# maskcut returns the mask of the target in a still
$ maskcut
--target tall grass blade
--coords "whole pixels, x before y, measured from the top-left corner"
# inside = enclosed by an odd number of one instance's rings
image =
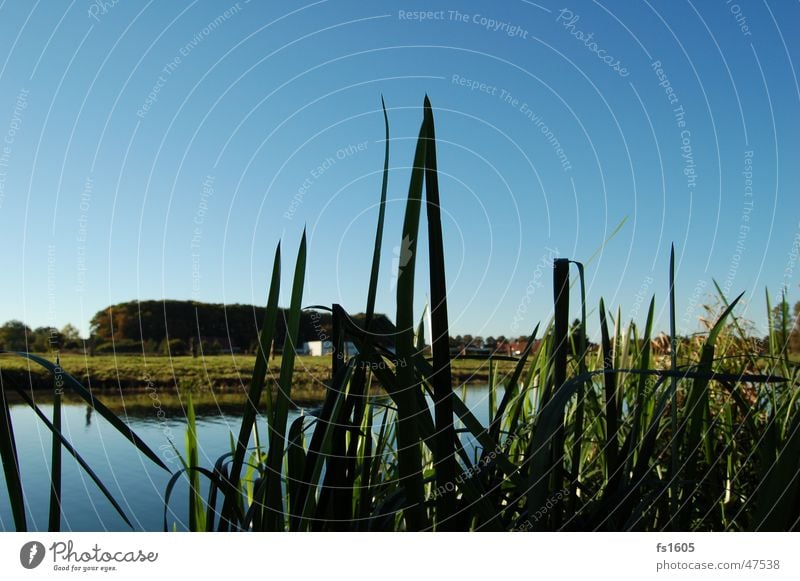
[[[84,459],[71,444],[39,408],[24,390],[16,386],[13,386],[16,392],[58,440],[60,446],[63,446],[73,457],[96,485],[101,492],[109,501],[115,510],[129,527],[133,528],[132,524],[122,508],[104,484]]]
[[[238,481],[243,464],[249,439],[254,427],[265,384],[265,379],[277,320],[281,270],[280,243],[276,248],[266,308],[259,336],[256,358],[246,403],[244,408],[231,469],[231,488],[238,494]],[[267,417],[271,417],[273,409],[271,395],[267,393],[266,401],[267,407]],[[233,498],[226,498],[226,504],[233,502]]]
[[[306,263],[306,233],[304,229],[299,249],[295,268],[290,306],[286,323],[287,330],[283,350],[279,380],[279,387],[273,416],[269,420],[269,448],[267,461],[266,490],[266,521],[268,530],[283,530],[285,526],[282,492],[282,469],[285,446],[288,414],[291,403],[291,393],[293,372],[299,333],[299,328]]]
[[[603,360],[605,395],[605,408],[604,413],[606,428],[606,441],[604,449],[606,460],[606,478],[610,479],[616,472],[618,468],[618,441],[619,419],[617,413],[617,377],[614,364],[614,347],[611,342],[604,302],[601,298],[599,310],[601,329],[601,337]]]
[[[0,374],[0,417],[0,457],[3,465],[6,488],[10,503],[16,532],[27,532],[24,497],[21,481],[17,450],[15,442],[14,433],[2,374]]]
[[[443,236],[438,178],[434,119],[430,101],[426,95],[424,103],[425,122],[428,128],[425,155],[425,189],[428,230],[431,308],[432,353],[434,370],[431,382],[433,387],[436,434],[434,438],[434,461],[436,472],[436,481],[438,485],[453,481],[456,474],[456,465],[454,448],[455,434],[452,400],[453,396],[449,344],[449,330]],[[436,500],[438,530],[452,530],[455,510],[455,497],[452,491],[445,490]]]
[[[639,436],[643,427],[645,415],[645,405],[646,401],[645,394],[647,379],[647,375],[643,373],[639,376],[638,382],[636,399],[634,403],[635,407],[633,420],[631,430],[630,446],[626,450],[623,455],[628,457],[628,473],[632,469],[634,458],[633,450],[639,444]],[[654,296],[650,303],[647,316],[644,333],[641,342],[642,346],[639,356],[639,361],[638,368],[644,372],[651,369],[651,337],[654,318],[655,300]]]
[[[375,339],[371,334],[380,268],[380,258],[384,229],[389,170],[389,155],[390,141],[388,115],[383,97],[381,97],[385,134],[385,142],[384,161],[379,209],[373,253],[364,323],[364,329],[366,333],[366,341],[371,342]],[[345,405],[344,416],[349,418],[352,414],[352,426],[359,426],[363,420],[367,398],[364,391],[367,383],[367,368],[363,365],[359,365],[355,370],[350,385],[350,394]],[[344,461],[345,467],[345,488],[342,492],[342,496],[347,495],[351,497],[355,494],[353,487],[357,476],[356,469],[356,459],[359,443],[363,439],[354,437],[350,441]]]
[[[301,485],[306,457],[304,446],[303,427],[306,417],[302,415],[292,422],[289,429],[289,442],[287,450],[287,484],[286,486],[288,498],[287,505],[292,506],[295,500],[301,493],[302,488]],[[290,523],[290,530],[299,530],[300,516],[291,510],[289,515]]]
[[[0,351],[0,354],[7,353],[29,360],[49,371],[53,376],[60,374],[66,386],[70,388],[85,401],[102,417],[107,421],[124,437],[128,440],[143,454],[160,467],[169,472],[168,468],[163,462],[137,434],[110,410],[78,381],[62,369],[40,356],[24,352]]]
[[[377,292],[378,279],[380,267],[380,257],[383,235],[388,184],[389,166],[389,155],[390,139],[388,116],[383,96],[381,101],[384,119],[385,133],[385,149],[381,191],[377,224],[375,238],[366,309],[365,318],[365,327],[368,332],[370,323],[374,315],[374,311]]]
[[[677,515],[682,529],[687,531],[693,515],[697,510],[697,495],[695,491],[699,486],[698,477],[701,461],[697,456],[698,451],[705,451],[705,466],[710,465],[712,460],[709,434],[711,421],[710,414],[709,382],[712,376],[715,352],[715,344],[727,318],[744,294],[742,293],[728,305],[711,329],[701,349],[700,360],[696,369],[701,375],[693,380],[686,396],[686,418],[683,424],[685,434],[683,459],[687,466],[682,505]]]
[[[195,470],[188,473],[189,481],[189,531],[200,531],[205,530],[205,516],[203,508],[203,501],[200,486],[200,476]],[[190,469],[199,466],[199,453],[195,412],[191,394],[189,392],[187,406],[187,421],[186,442],[187,464]]]
[[[299,497],[299,505],[300,509],[297,513],[302,517],[300,525],[301,531],[309,526],[311,517],[315,514],[319,516],[322,508],[315,501],[312,487],[318,482],[324,466],[330,455],[335,426],[335,422],[329,421],[323,421],[321,417],[317,424],[308,453],[303,482],[305,493]],[[356,359],[350,359],[345,366],[340,369],[334,380],[330,391],[333,397],[330,417],[335,418],[339,417],[343,406],[348,394],[348,387],[350,383]],[[314,526],[318,531],[325,524],[321,518],[315,518]]]
[[[398,361],[397,372],[397,389],[393,396],[398,408],[398,424],[397,431],[399,483],[405,493],[405,503],[404,510],[407,530],[421,530],[428,527],[428,519],[424,504],[424,495],[422,473],[422,458],[416,418],[420,408],[421,387],[414,371],[413,361],[414,351],[414,318],[413,313],[415,270],[422,194],[429,124],[426,119],[421,127],[416,147],[402,232],[400,258],[397,279],[396,324],[397,328],[396,347]]]
[[[581,384],[577,390],[576,407],[574,421],[570,479],[570,493],[567,505],[567,513],[572,515],[578,500],[578,490],[580,479],[580,472],[582,452],[583,432],[585,409],[585,399],[584,395],[585,385]],[[586,327],[587,323],[585,277],[584,266],[581,262],[573,261],[578,270],[580,287],[581,305],[581,312],[580,327],[578,331],[577,357],[578,361],[578,372],[581,376],[587,372],[586,356],[587,352],[587,346]]]
[[[27,532],[27,525],[25,513],[24,496],[21,481],[18,458],[10,412],[6,396],[5,386],[2,373],[0,373],[0,457],[3,465],[6,488],[9,499],[16,531],[21,532]]]
[[[795,414],[794,419],[790,425],[787,439],[783,444],[772,466],[768,469],[758,490],[754,515],[754,530],[782,532],[797,530],[800,513],[800,457],[800,414]]]
[[[519,392],[519,382],[529,356],[535,343],[539,327],[538,323],[533,332],[529,338],[515,366],[515,368],[506,385],[505,392],[490,426],[490,434],[493,439],[499,440],[499,436],[503,418],[509,405]]]
[[[680,501],[678,496],[679,492],[678,469],[679,462],[678,413],[677,387],[678,383],[677,372],[677,345],[675,291],[675,253],[673,244],[670,251],[669,276],[669,304],[670,346],[670,368],[673,373],[670,384],[670,427],[671,449],[670,484],[670,513],[675,515]],[[675,519],[673,528],[677,529],[679,523]]]
[[[48,532],[60,532],[61,511],[62,465],[61,444],[55,432],[61,432],[62,417],[61,406],[61,393],[60,378],[57,374],[54,378],[55,389],[53,397],[52,420],[54,431],[51,438],[51,480],[49,506]],[[59,365],[58,357],[55,364]]]

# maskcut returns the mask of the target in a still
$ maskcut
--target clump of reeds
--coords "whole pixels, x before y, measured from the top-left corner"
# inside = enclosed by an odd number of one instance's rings
[[[258,352],[237,437],[232,438],[231,451],[210,467],[197,466],[197,434],[190,416],[184,468],[172,476],[166,493],[164,527],[171,493],[183,479],[190,485],[189,529],[210,531],[425,530],[797,530],[800,526],[800,423],[797,371],[771,325],[767,353],[758,353],[733,310],[741,296],[729,303],[721,293],[722,309],[693,349],[675,333],[674,252],[668,275],[670,334],[667,341],[653,338],[654,298],[642,327],[609,313],[601,298],[598,310],[602,344],[591,347],[586,335],[587,311],[583,264],[560,258],[554,262],[552,322],[540,333],[538,325],[509,375],[490,372],[490,419],[483,426],[451,385],[446,285],[433,112],[427,98],[412,168],[401,238],[410,256],[398,274],[393,348],[371,331],[383,237],[389,162],[389,125],[385,108],[385,163],[364,323],[358,326],[340,305],[331,305],[334,350],[325,401],[321,407],[288,423],[306,264],[305,233],[299,245],[286,323],[287,335],[278,381],[268,381],[267,372],[280,296],[281,248],[276,250]],[[427,226],[432,344],[431,358],[425,356],[422,324],[413,313],[417,250],[423,208]],[[0,421],[0,448],[17,529],[25,530],[22,492],[9,408],[4,401]],[[139,438],[68,375],[67,383],[151,459],[163,466]],[[78,457],[58,429],[30,402],[54,436],[51,510],[58,510],[60,479],[55,460],[62,446]],[[578,328],[569,329],[570,271],[574,264],[578,275],[581,309]],[[369,397],[372,379],[379,381],[389,400]],[[265,405],[266,441],[258,430],[260,406]],[[32,355],[20,354],[56,373],[53,365]],[[346,340],[358,346],[356,355],[345,356]],[[669,357],[653,354],[654,345],[667,348]],[[201,478],[207,480],[207,495],[201,496]]]
[[[334,326],[331,377],[324,406],[313,416],[302,416],[286,427],[292,387],[292,359],[284,357],[274,405],[265,389],[265,373],[278,299],[280,256],[276,253],[260,352],[233,457],[217,463],[211,481],[207,509],[219,508],[218,520],[207,519],[207,530],[793,530],[799,525],[797,369],[773,347],[767,357],[744,349],[734,308],[740,297],[724,307],[695,351],[679,354],[675,332],[674,261],[670,264],[671,351],[667,366],[659,366],[651,350],[655,299],[651,300],[645,326],[623,325],[619,309],[613,318],[600,300],[601,346],[591,350],[586,335],[586,300],[582,265],[561,258],[554,262],[554,317],[539,338],[535,329],[511,374],[501,378],[490,372],[491,419],[484,427],[454,390],[450,378],[449,331],[433,114],[427,98],[415,152],[401,237],[411,258],[398,273],[394,351],[370,332],[380,260],[388,176],[389,130],[385,109],[386,155],[364,327],[358,327],[338,304],[331,307]],[[430,359],[423,354],[422,328],[412,310],[423,208],[427,224],[432,344]],[[302,298],[306,249],[304,236],[297,259],[289,313],[289,346],[294,345]],[[267,403],[268,442],[265,453],[247,448],[260,402]],[[576,266],[580,281],[581,311],[577,333],[569,328],[570,263]],[[389,403],[369,399],[370,377],[377,379],[389,395]],[[344,357],[343,343],[350,340],[359,348],[355,357]],[[499,403],[494,388],[505,387]]]

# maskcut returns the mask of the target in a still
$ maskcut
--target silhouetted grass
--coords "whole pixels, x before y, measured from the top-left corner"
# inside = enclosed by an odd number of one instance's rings
[[[318,306],[332,312],[334,350],[325,379],[323,403],[288,424],[288,411],[295,402],[301,362],[288,350],[278,363],[269,358],[280,296],[281,251],[276,249],[258,358],[250,360],[254,372],[241,388],[246,395],[238,437],[231,436],[231,452],[219,458],[213,467],[197,466],[199,443],[190,412],[184,468],[171,477],[165,502],[182,482],[190,486],[189,528],[208,531],[461,530],[781,530],[800,529],[800,428],[798,370],[771,324],[767,352],[759,353],[734,310],[742,295],[729,302],[725,296],[707,331],[684,341],[676,336],[674,251],[666,275],[671,331],[667,341],[652,342],[655,296],[642,328],[599,300],[600,346],[591,346],[586,335],[587,307],[583,264],[560,257],[554,263],[552,322],[535,328],[520,358],[491,358],[484,366],[490,390],[488,422],[484,426],[453,389],[460,385],[456,371],[464,363],[450,359],[444,249],[433,111],[426,97],[412,168],[400,240],[404,258],[397,274],[396,335],[390,343],[370,331],[380,264],[388,175],[388,116],[384,110],[387,144],[375,242],[367,292],[367,315],[360,327],[340,305]],[[5,399],[0,417],[0,451],[17,529],[25,530],[24,505],[13,428]],[[297,342],[305,276],[306,234],[298,248],[287,318],[288,346]],[[424,314],[414,312],[416,275],[427,274],[433,339],[431,358],[424,352]],[[73,379],[67,384],[147,456],[158,461],[140,440]],[[581,311],[578,326],[570,328],[570,273],[574,265],[580,284]],[[426,219],[429,254],[426,261],[417,252],[422,218]],[[55,423],[38,414],[66,450],[74,454]],[[51,503],[58,503],[58,473],[53,473]],[[54,366],[35,356],[20,354],[54,373]],[[352,340],[359,353],[347,357],[341,346]],[[199,496],[201,477],[207,481],[206,496]],[[377,383],[388,397],[375,399]],[[61,448],[53,444],[54,461]]]

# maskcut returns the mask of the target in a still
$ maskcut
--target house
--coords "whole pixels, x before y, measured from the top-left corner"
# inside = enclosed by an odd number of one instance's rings
[[[318,340],[314,341],[310,341],[305,343],[302,348],[297,351],[300,354],[307,354],[311,356],[323,356],[330,355],[333,350],[333,343],[329,340],[324,341]],[[348,357],[357,353],[357,349],[352,341],[346,341],[344,344],[344,354]]]

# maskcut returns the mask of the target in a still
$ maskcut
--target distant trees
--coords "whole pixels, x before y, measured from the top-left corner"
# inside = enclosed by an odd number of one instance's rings
[[[51,350],[57,350],[63,344],[63,336],[55,327],[38,327],[29,334],[29,351],[44,353]]]
[[[92,336],[96,338],[98,353],[116,348],[125,351],[134,346],[139,350],[177,355],[192,353],[212,354],[226,352],[254,352],[265,311],[263,307],[240,304],[227,305],[196,302],[167,300],[119,303],[97,312],[91,321]],[[299,343],[316,340],[328,340],[333,334],[330,313],[306,311],[300,317]],[[385,343],[393,344],[394,326],[385,315],[378,314],[373,317],[371,331]],[[281,350],[287,337],[286,312],[282,308],[278,314],[274,336],[274,348]],[[354,322],[363,327],[364,314],[353,315]]]
[[[83,342],[80,336],[79,329],[68,323],[60,330],[61,340],[61,348],[67,350],[81,349]]]
[[[164,339],[158,346],[158,352],[163,355],[180,356],[189,354],[189,350],[186,342],[181,339],[172,339],[168,340]]]
[[[265,311],[263,307],[239,304],[228,305],[183,301],[135,301],[113,305],[97,312],[91,319],[91,335],[84,340],[75,326],[67,324],[61,330],[48,326],[31,328],[19,320],[11,320],[0,326],[0,349],[14,351],[46,352],[86,350],[89,355],[108,353],[131,353],[170,354],[174,356],[212,354],[227,352],[255,352]],[[329,340],[333,335],[331,316],[326,312],[304,311],[300,317],[299,344],[315,340]],[[385,315],[375,314],[369,331],[384,345],[391,347],[394,343],[395,327]],[[287,337],[286,312],[282,308],[278,314],[272,347],[280,352]],[[364,329],[365,318],[364,313],[352,316],[353,323]]]
[[[116,304],[97,312],[91,320],[91,336],[84,340],[75,326],[68,324],[61,329],[45,325],[32,329],[20,320],[9,320],[0,327],[0,349],[45,353],[53,351],[76,351],[86,349],[88,353],[147,353],[177,356],[237,352],[255,352],[259,330],[264,316],[264,308],[240,304],[226,305],[184,301],[143,301]],[[450,351],[454,355],[486,351],[512,354],[520,352],[528,340],[528,336],[508,337],[503,335],[486,337],[466,335],[449,336]],[[800,301],[791,306],[784,301],[772,309],[771,330],[780,348],[793,353],[800,353]],[[305,310],[301,316],[299,344],[315,340],[329,340],[333,333],[330,313]],[[384,345],[393,346],[394,325],[385,315],[379,314],[373,318],[371,331]],[[274,333],[274,348],[281,351],[286,338],[286,312],[280,309]],[[579,344],[580,321],[576,319],[570,324],[570,334],[576,349]],[[364,314],[357,314],[351,318],[363,329]],[[770,338],[756,340],[766,348]],[[587,350],[597,347],[587,340]]]
[[[800,301],[795,303],[791,311],[788,303],[784,301],[773,308],[772,317],[772,330],[777,337],[779,349],[786,348],[789,352],[796,353],[800,353]]]
[[[46,326],[38,327],[32,330],[19,320],[11,320],[0,326],[0,348],[13,351],[22,351],[41,352],[71,350],[76,350],[82,348],[82,341],[77,328],[70,324],[65,325],[60,331],[54,327]]]
[[[31,329],[19,320],[12,320],[7,322],[0,327],[0,348],[12,351],[20,351],[29,349],[28,345],[30,341],[32,333]]]

